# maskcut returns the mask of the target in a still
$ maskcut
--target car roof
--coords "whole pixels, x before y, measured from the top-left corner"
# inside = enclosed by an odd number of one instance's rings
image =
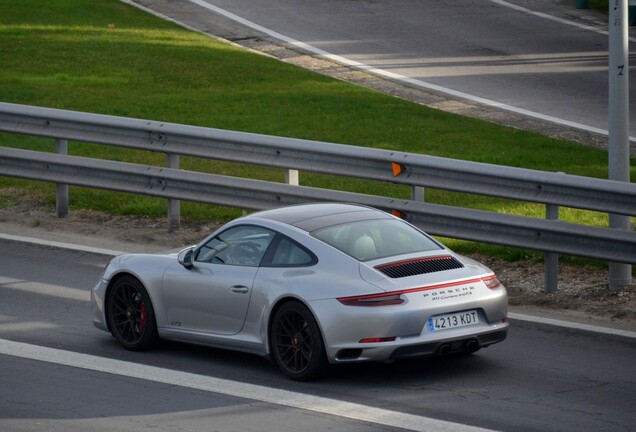
[[[303,230],[310,232],[326,227],[354,221],[373,219],[392,218],[390,215],[380,210],[360,205],[353,204],[331,203],[317,203],[292,206],[263,211],[247,216],[269,219],[288,224]]]

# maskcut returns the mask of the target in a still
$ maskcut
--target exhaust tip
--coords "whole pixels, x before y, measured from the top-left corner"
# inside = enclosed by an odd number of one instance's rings
[[[451,350],[451,345],[449,344],[442,344],[438,349],[438,353],[442,355],[448,354]]]
[[[481,347],[477,339],[471,339],[464,344],[464,351],[468,353],[473,353],[479,350]]]
[[[360,357],[362,353],[362,349],[342,349],[337,353],[336,358],[338,360],[354,360]]]

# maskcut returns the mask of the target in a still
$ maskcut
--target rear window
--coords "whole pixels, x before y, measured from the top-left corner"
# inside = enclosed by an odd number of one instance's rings
[[[322,241],[361,261],[366,261],[398,255],[442,249],[440,245],[426,235],[405,222],[395,219],[379,219],[359,221],[327,227],[314,231],[312,235]]]

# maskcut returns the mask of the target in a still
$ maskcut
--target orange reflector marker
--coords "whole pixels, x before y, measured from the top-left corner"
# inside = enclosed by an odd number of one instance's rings
[[[392,163],[392,168],[394,177],[396,177],[402,173],[403,169],[403,168],[400,164],[393,162]]]
[[[401,212],[397,210],[393,210],[391,211],[392,215],[393,215],[399,218],[403,218],[403,216],[402,212]]]

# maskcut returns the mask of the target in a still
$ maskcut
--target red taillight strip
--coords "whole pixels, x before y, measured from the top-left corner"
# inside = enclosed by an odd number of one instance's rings
[[[376,298],[396,296],[409,293],[431,290],[479,282],[483,280],[482,278],[473,278],[475,279],[470,279],[447,283],[427,286],[398,291],[392,291],[383,293],[337,298],[337,300],[344,304],[352,305],[356,301]]]
[[[368,338],[362,339],[358,342],[361,343],[375,343],[388,342],[392,342],[396,340],[396,337],[382,337],[380,338]]]
[[[452,256],[438,256],[422,258],[415,259],[402,261],[398,261],[390,263],[377,266],[375,268],[379,270],[412,263],[429,261],[436,260],[441,260],[452,259]]]
[[[379,296],[372,295],[371,297],[366,296],[346,298],[339,298],[338,300],[343,304],[349,306],[363,306],[367,307],[372,306],[383,306],[396,305],[404,303],[404,299],[402,299],[400,293],[396,293],[389,295],[383,294]]]

